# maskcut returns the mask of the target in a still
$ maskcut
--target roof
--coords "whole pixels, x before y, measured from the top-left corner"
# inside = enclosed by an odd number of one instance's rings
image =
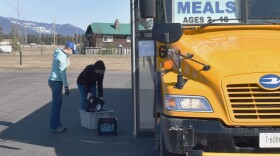
[[[100,34],[117,35],[130,35],[131,33],[131,25],[129,24],[119,24],[119,29],[115,29],[115,27],[114,23],[93,23],[89,25],[86,32],[86,35],[93,34]],[[144,28],[141,24],[139,27],[140,30],[144,30]]]

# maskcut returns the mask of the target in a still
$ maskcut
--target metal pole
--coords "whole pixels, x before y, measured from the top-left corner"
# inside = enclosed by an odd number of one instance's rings
[[[139,127],[138,108],[138,89],[137,78],[138,80],[137,73],[137,67],[136,44],[136,34],[137,30],[136,23],[136,11],[138,4],[138,0],[130,0],[131,18],[131,47],[132,51],[131,54],[131,58],[132,64],[131,62],[132,67],[131,68],[132,80],[133,102],[133,107],[134,117],[133,115],[134,121],[133,136],[136,136],[138,132]]]

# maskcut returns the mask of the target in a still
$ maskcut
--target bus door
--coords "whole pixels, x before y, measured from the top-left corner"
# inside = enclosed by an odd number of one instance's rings
[[[155,43],[152,37],[151,31],[139,31],[140,36],[138,41],[138,48],[137,61],[139,66],[138,71],[139,71],[138,76],[139,79],[138,84],[139,88],[138,92],[139,96],[138,110],[139,116],[138,115],[139,123],[139,131],[153,130],[154,126],[153,110],[154,96],[154,82],[155,60]]]

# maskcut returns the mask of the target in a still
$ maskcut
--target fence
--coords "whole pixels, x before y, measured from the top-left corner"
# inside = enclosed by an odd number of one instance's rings
[[[88,55],[131,55],[131,48],[125,48],[121,47],[117,48],[107,48],[91,47],[86,47],[85,50],[85,54]]]
[[[53,58],[52,54],[41,54],[40,52],[36,52],[36,54],[26,53],[25,51],[21,53],[13,53],[15,52],[8,54],[4,53],[0,53],[0,70],[10,70],[14,69],[18,70],[27,69],[44,71],[48,71],[48,73],[51,69],[52,62]],[[129,71],[131,68],[131,56],[127,55],[72,55],[70,58],[70,65],[68,69],[74,71],[82,71],[87,65],[92,64],[97,61],[99,60],[103,60],[106,66],[106,70],[123,71]]]

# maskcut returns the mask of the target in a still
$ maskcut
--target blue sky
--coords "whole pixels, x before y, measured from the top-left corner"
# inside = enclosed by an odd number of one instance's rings
[[[49,23],[53,23],[55,18],[55,24],[64,24],[68,23],[79,27],[84,30],[86,30],[87,26],[93,22],[113,23],[117,18],[120,23],[130,23],[130,0],[0,0],[0,16],[32,21],[37,22]]]

